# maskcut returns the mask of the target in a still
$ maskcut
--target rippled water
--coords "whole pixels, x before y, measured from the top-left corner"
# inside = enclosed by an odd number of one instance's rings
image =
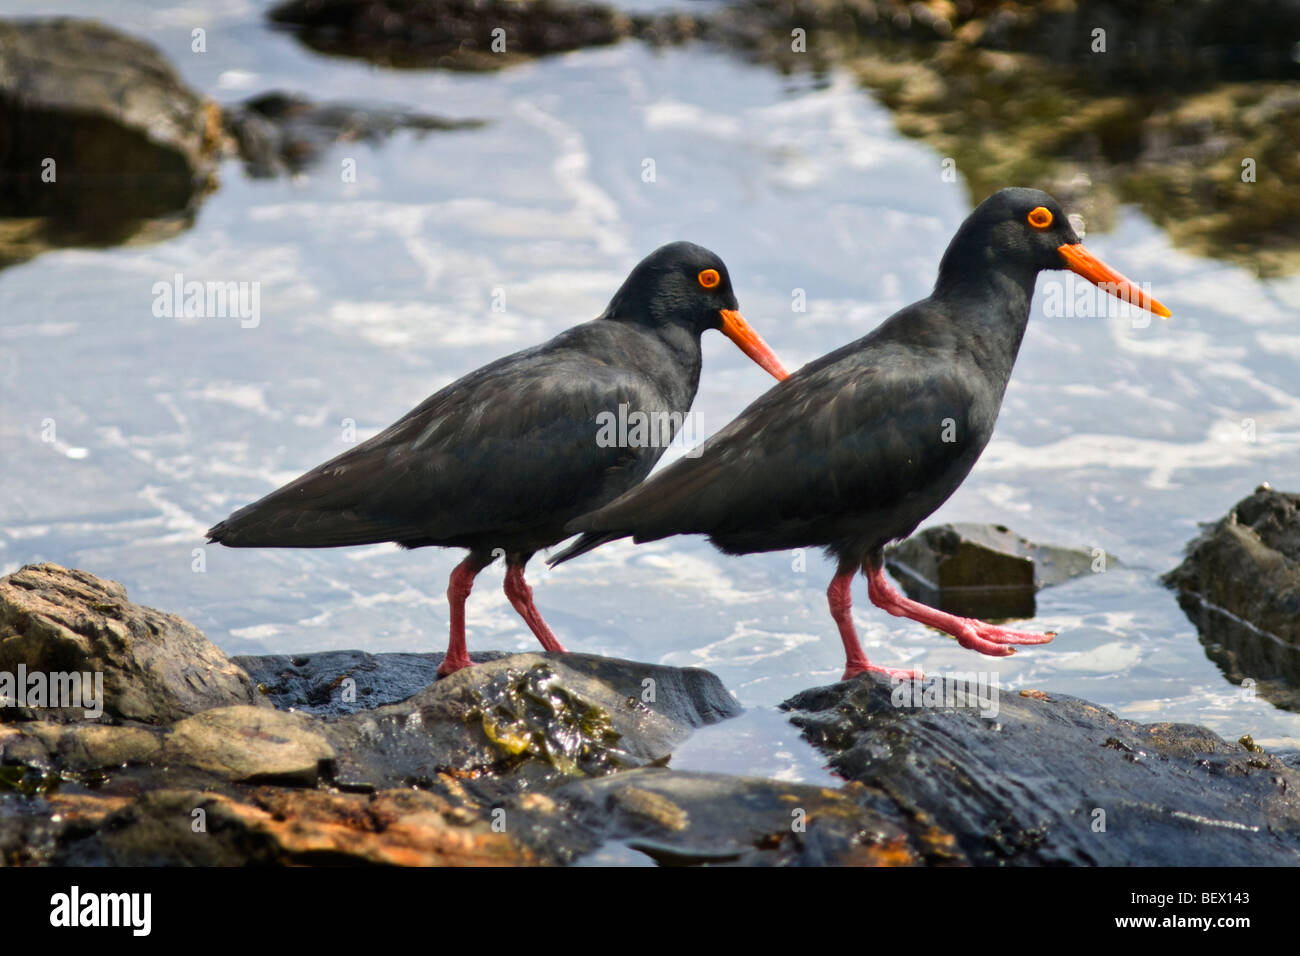
[[[112,22],[159,45],[193,86],[226,103],[274,89],[490,120],[487,128],[336,147],[310,175],[254,183],[232,162],[191,230],[161,245],[51,253],[0,274],[4,464],[0,502],[0,571],[47,559],[123,581],[134,599],[189,617],[229,653],[442,649],[446,633],[445,579],[461,552],[380,547],[319,551],[234,551],[209,546],[203,574],[191,570],[204,528],[343,448],[346,419],[363,439],[463,372],[597,314],[632,264],[662,242],[683,237],[711,247],[727,260],[744,312],[791,368],[858,336],[929,289],[943,246],[969,208],[961,183],[942,183],[937,153],[896,133],[889,113],[842,76],[791,79],[699,46],[656,51],[634,42],[482,75],[387,71],[313,54],[261,23],[261,6],[231,2],[201,16],[180,5],[118,4]],[[858,621],[870,658],[881,663],[999,672],[1004,688],[1034,687],[1081,695],[1135,719],[1191,721],[1271,746],[1300,746],[1300,716],[1243,696],[1206,657],[1191,625],[1158,581],[1197,530],[1263,481],[1294,490],[1300,475],[1300,280],[1258,281],[1241,269],[1179,253],[1142,215],[1128,213],[1111,234],[1088,236],[1091,251],[1149,287],[1175,312],[1169,323],[1044,315],[1044,278],[995,437],[970,479],[932,520],[999,522],[1034,540],[1107,549],[1124,565],[1041,593],[1034,627],[1060,630],[1058,640],[1003,661],[977,656],[940,635],[873,609],[858,586]],[[808,780],[828,779],[819,759],[773,706],[796,690],[837,679],[844,659],[823,599],[832,566],[814,554],[800,572],[789,553],[726,559],[695,538],[613,545],[533,580],[539,606],[570,649],[715,670],[748,708],[745,717],[699,733],[674,756],[673,765]],[[189,279],[260,282],[260,321],[154,318],[152,284],[178,273]],[[703,433],[720,427],[770,383],[721,336],[708,335],[697,412]],[[526,650],[536,644],[503,598],[498,567],[483,573],[470,603],[470,647]],[[20,11],[104,14],[102,4],[21,2]],[[208,28],[208,53],[189,53],[191,28]],[[355,158],[360,181],[340,183],[341,159]],[[806,290],[807,312],[792,312],[792,289]],[[55,420],[58,442],[41,441],[43,420]],[[493,290],[506,290],[506,312],[491,311]],[[644,159],[655,160],[655,182],[641,180]]]

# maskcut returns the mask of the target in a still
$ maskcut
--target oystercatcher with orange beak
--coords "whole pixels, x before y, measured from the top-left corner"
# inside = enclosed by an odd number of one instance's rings
[[[405,548],[432,546],[466,548],[470,553],[454,570],[449,581],[450,637],[440,676],[470,665],[465,636],[465,607],[475,576],[498,556],[506,558],[505,594],[547,651],[564,651],[535,606],[523,569],[533,554],[564,539],[568,522],[619,497],[647,476],[693,405],[701,372],[701,336],[710,329],[720,330],[754,361],[779,380],[787,374],[772,351],[742,318],[725,264],[711,251],[685,241],[660,247],[636,266],[600,317],[567,330],[546,343],[500,359],[446,386],[379,434],[238,511],[206,532],[211,541],[238,548],[322,548],[394,542]],[[620,429],[621,440],[600,440],[608,416],[640,414],[668,429]]]
[[[1056,635],[1018,631],[942,612],[899,594],[884,574],[882,548],[907,536],[953,494],[972,469],[990,439],[1026,327],[1037,276],[1043,270],[1071,270],[1108,291],[1166,318],[1168,309],[1086,251],[1055,199],[1040,190],[1010,187],[990,196],[969,215],[946,249],[932,295],[897,312],[864,337],[806,365],[769,390],[706,443],[696,457],[684,458],[605,506],[571,521],[568,529],[583,536],[550,562],[556,565],[614,539],[630,537],[639,543],[681,534],[702,534],[728,555],[821,546],[838,564],[826,596],[846,652],[845,679],[870,670],[907,678],[914,673],[868,663],[852,622],[850,587],[856,571],[865,573],[870,601],[892,615],[911,618],[955,637],[962,646],[992,656],[1012,655],[1015,645],[1045,644]]]

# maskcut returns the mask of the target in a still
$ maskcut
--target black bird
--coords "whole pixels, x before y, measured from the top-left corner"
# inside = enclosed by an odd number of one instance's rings
[[[600,317],[563,332],[546,343],[497,360],[443,388],[378,435],[310,471],[209,529],[208,539],[232,547],[316,548],[394,542],[406,548],[436,546],[467,548],[470,553],[449,577],[450,638],[440,675],[470,665],[465,639],[465,603],[477,573],[501,555],[506,559],[505,594],[546,650],[564,651],[534,605],[523,571],[533,553],[565,539],[567,522],[618,497],[645,478],[679,428],[695,397],[701,371],[701,335],[707,329],[719,329],[778,380],[787,374],[771,350],[742,318],[724,262],[711,251],[684,241],[660,247],[636,266]]]
[[[998,657],[1015,652],[1009,645],[1047,643],[1054,635],[1019,632],[948,614],[904,597],[891,586],[883,571],[882,548],[908,535],[959,487],[988,443],[1027,323],[1037,275],[1041,270],[1070,269],[1110,292],[1165,317],[1168,309],[1085,251],[1055,199],[1042,191],[1011,187],[988,197],[962,224],[943,257],[932,295],[899,311],[866,336],[812,362],[772,388],[704,444],[698,456],[682,459],[606,506],[574,520],[568,529],[584,535],[550,562],[556,565],[611,540],[630,536],[638,543],[680,534],[703,534],[724,553],[739,554],[820,546],[839,562],[827,598],[846,650],[845,679],[868,670],[912,677],[906,672],[870,664],[861,647],[851,617],[851,582],[858,568],[865,573],[871,602],[894,615],[912,618],[955,636],[962,646]]]

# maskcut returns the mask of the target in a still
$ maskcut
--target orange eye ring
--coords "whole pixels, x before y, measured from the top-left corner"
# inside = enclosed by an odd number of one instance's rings
[[[1028,223],[1033,227],[1037,229],[1045,229],[1051,226],[1054,218],[1052,213],[1046,207],[1040,206],[1030,211],[1027,218]]]
[[[722,280],[718,271],[714,269],[706,269],[699,273],[698,280],[701,286],[707,289],[712,289],[719,285]]]

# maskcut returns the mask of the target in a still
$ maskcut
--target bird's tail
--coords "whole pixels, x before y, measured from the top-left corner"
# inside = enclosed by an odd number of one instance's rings
[[[552,568],[573,558],[588,552],[606,543],[628,536],[627,533],[613,532],[588,532],[582,534],[574,543],[554,556],[548,559],[547,564]]]

